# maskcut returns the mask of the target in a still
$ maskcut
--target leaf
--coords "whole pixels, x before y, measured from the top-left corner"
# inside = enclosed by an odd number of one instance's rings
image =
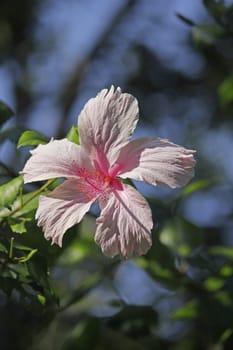
[[[192,182],[185,187],[181,192],[181,197],[185,197],[190,195],[201,190],[206,189],[220,181],[220,179],[216,178],[213,178],[209,179],[204,179],[193,182]]]
[[[190,26],[194,26],[195,24],[193,21],[185,16],[181,15],[183,14],[177,13],[176,14],[176,15],[179,19],[185,23]]]
[[[13,222],[15,223],[10,224],[10,226],[13,232],[21,234],[27,232],[26,226],[26,222],[31,221],[32,218],[24,218],[18,222]]]
[[[1,219],[6,218],[10,213],[11,212],[10,209],[6,208],[2,208],[1,210],[0,208],[0,221],[1,223]]]
[[[103,349],[97,345],[99,341],[100,335],[100,325],[98,319],[93,318],[89,317],[86,317],[75,325],[71,332],[67,332],[62,335],[62,338],[64,342],[62,348],[64,350],[69,350],[77,348],[77,343],[78,345],[78,349],[80,350],[91,349]]]
[[[225,79],[220,85],[218,89],[218,94],[221,106],[224,107],[228,106],[229,104],[233,102],[233,73],[231,73],[230,76]]]
[[[226,31],[221,27],[217,25],[207,24],[203,24],[201,25],[197,25],[192,28],[192,36],[195,44],[199,47],[207,47],[214,46],[217,42],[221,38],[225,37],[226,33]]]
[[[212,15],[218,24],[219,24],[231,34],[233,33],[233,20],[232,22],[233,16],[233,5],[227,6],[225,5],[224,0],[203,0],[204,4],[207,8],[208,12]]]
[[[225,13],[227,9],[224,5],[225,4],[221,1],[212,0],[203,0],[204,4],[207,8],[207,9],[212,16],[219,22],[220,21],[223,14],[225,14]]]
[[[2,217],[6,217],[9,216],[8,221],[9,225],[11,226],[13,230],[21,230],[19,231],[14,231],[20,233],[27,232],[25,227],[26,221],[31,221],[34,217],[34,212],[38,206],[38,199],[41,194],[47,193],[57,185],[57,180],[51,179],[46,182],[40,189],[32,192],[21,195],[15,199],[15,200],[11,205],[9,209],[3,211]],[[1,210],[0,215],[1,217]]]
[[[208,290],[211,292],[218,290],[224,286],[225,282],[226,281],[222,278],[220,278],[211,276],[209,277],[205,280],[203,284],[204,284],[204,285],[207,289]]]
[[[0,176],[7,177],[12,177],[14,174],[13,170],[8,167],[9,166],[0,161]]]
[[[24,130],[23,128],[18,126],[14,126],[1,131],[0,134],[0,143],[4,142],[7,139],[13,142],[13,143],[17,143],[19,138],[21,134]]]
[[[183,306],[177,310],[173,313],[172,318],[174,320],[188,320],[186,319],[192,320],[197,318],[199,314],[198,305],[198,301],[196,300],[192,300],[188,302]]]
[[[9,106],[4,103],[5,102],[0,101],[0,126],[1,126],[9,119],[14,115],[14,113]]]
[[[228,259],[233,260],[233,247],[225,246],[213,246],[209,248],[209,252],[214,255],[224,256],[224,257]]]
[[[0,243],[0,252],[2,252],[8,254],[8,251],[4,244]]]
[[[166,287],[170,289],[175,289],[179,286],[180,282],[177,277],[177,272],[172,269],[168,267],[164,267],[162,263],[160,263],[160,261],[151,260],[148,262],[145,258],[141,257],[136,260],[138,265],[149,273],[157,282],[161,283]],[[174,265],[174,258],[173,260],[173,267]]]
[[[12,180],[0,186],[0,208],[9,207],[13,202],[17,196],[21,188],[22,188],[23,180],[22,176],[18,176]]]
[[[226,278],[228,277],[232,277],[233,273],[233,267],[230,265],[224,264],[226,265],[222,266],[220,270],[219,271],[219,272],[221,276]]]
[[[175,217],[175,218],[167,222],[163,228],[161,232],[159,237],[161,242],[162,243],[167,246],[171,249],[176,253],[184,257],[188,257],[190,255],[191,251],[198,247],[203,241],[203,235],[202,230],[188,221],[181,217]]]
[[[79,139],[79,137],[78,128],[73,125],[68,132],[66,136],[67,139],[72,142],[78,145],[80,144]]]
[[[37,297],[37,299],[40,303],[41,304],[44,306],[46,302],[46,300],[45,296],[41,295],[43,294],[39,294],[35,297]]]
[[[49,142],[49,138],[43,135],[42,134],[32,130],[26,130],[21,136],[18,141],[17,149],[18,148],[26,146],[36,146],[40,144],[45,144]]]
[[[225,330],[224,331],[219,340],[219,343],[223,344],[224,343],[228,340],[228,338],[232,336],[233,332],[233,329],[228,328]]]
[[[16,198],[11,207],[12,212],[13,211],[17,209],[18,207],[18,209],[12,216],[13,218],[17,218],[24,215],[29,213],[37,209],[38,204],[38,200],[40,193],[37,194],[38,191],[35,191],[28,193],[21,196],[20,198]]]
[[[0,276],[0,280],[1,290],[3,290],[6,294],[9,297],[14,289],[17,290],[19,287],[19,282],[15,279],[8,277],[6,277]]]
[[[39,254],[34,254],[33,259],[31,259],[27,262],[27,266],[29,274],[32,279],[36,281],[37,285],[41,286],[44,289],[52,296],[53,296],[53,291],[51,286],[50,283],[48,272],[47,260],[45,259],[41,259],[41,255],[40,257]]]

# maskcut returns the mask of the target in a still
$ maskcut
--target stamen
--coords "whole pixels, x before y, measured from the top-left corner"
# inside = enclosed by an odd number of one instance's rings
[[[96,170],[89,170],[85,168],[80,168],[76,171],[78,176],[79,174],[80,178],[78,181],[79,192],[86,193],[86,196],[88,199],[100,196],[104,198],[110,194],[114,189],[118,189],[119,190],[123,189],[120,180],[116,179],[111,176],[102,174],[102,173]]]

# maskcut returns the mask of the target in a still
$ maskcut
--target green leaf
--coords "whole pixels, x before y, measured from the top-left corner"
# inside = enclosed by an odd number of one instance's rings
[[[203,24],[201,25],[197,25],[192,28],[192,34],[194,42],[198,47],[207,47],[214,46],[219,39],[223,38],[226,34],[225,30],[221,27],[217,25],[207,24]]]
[[[209,179],[204,179],[193,182],[192,182],[185,187],[182,191],[181,193],[181,197],[185,197],[190,195],[201,190],[206,189],[215,184],[219,182],[221,180],[218,178],[213,178]]]
[[[174,320],[188,320],[186,319],[192,320],[197,318],[199,314],[198,309],[198,301],[196,300],[191,300],[185,305],[177,310],[173,313],[172,318]]]
[[[222,278],[220,278],[211,276],[205,280],[203,284],[204,284],[204,285],[209,291],[214,292],[214,291],[218,290],[224,286],[225,282],[226,281]]]
[[[202,230],[188,221],[181,217],[175,217],[175,218],[167,222],[164,227],[163,227],[159,237],[161,242],[162,243],[171,249],[177,254],[184,257],[188,257],[192,250],[199,246],[203,241],[203,234]]]
[[[16,198],[11,207],[12,212],[13,211],[17,209],[18,207],[18,209],[12,216],[13,218],[17,218],[24,215],[29,213],[37,209],[38,204],[38,200],[39,196],[41,193],[38,193],[38,195],[36,195],[38,191],[34,191],[23,195],[19,198]]]
[[[223,15],[224,15],[227,10],[227,7],[225,7],[223,2],[222,1],[210,0],[203,0],[204,4],[207,8],[207,9],[212,16],[219,22],[222,16]]]
[[[123,183],[124,183],[133,187],[136,189],[136,187],[132,180],[128,178],[124,179],[123,178]]]
[[[223,290],[216,292],[215,295],[216,299],[223,305],[221,306],[227,307],[231,307],[232,303],[232,296],[229,291]]]
[[[224,343],[231,337],[233,333],[233,329],[227,328],[229,329],[224,330],[224,331],[219,340],[219,343],[223,344]]]
[[[207,9],[211,16],[213,16],[216,21],[217,22],[225,29],[229,32],[230,36],[233,32],[233,20],[232,22],[233,16],[233,5],[231,4],[230,3],[228,7],[224,2],[224,0],[203,0],[204,4],[207,8]]]
[[[218,18],[224,14],[226,10],[226,8],[223,3],[223,2],[212,0],[203,0],[204,4],[207,8],[211,15],[215,17],[216,18]]]
[[[10,226],[13,232],[21,234],[27,232],[26,226],[26,222],[31,221],[32,218],[21,218],[23,219],[18,222],[13,222]]]
[[[21,221],[23,222],[12,224],[10,226],[13,232],[18,233],[25,233],[26,231],[25,222]]]
[[[220,85],[218,89],[218,94],[221,106],[224,107],[225,107],[232,103],[233,101],[233,73],[231,73],[230,76],[225,79]]]
[[[19,138],[21,134],[24,130],[23,128],[18,126],[14,126],[1,131],[0,134],[0,143],[4,142],[7,139],[13,142],[13,143],[17,143]]]
[[[0,208],[2,209],[5,207],[9,207],[13,202],[17,196],[21,188],[22,188],[23,180],[22,176],[18,176],[12,180],[0,186]]]
[[[19,139],[17,147],[20,148],[20,147],[29,146],[36,146],[40,144],[45,144],[49,142],[49,138],[35,131],[31,130],[28,130],[24,132]]]
[[[32,249],[31,247],[24,245],[15,241],[14,240],[14,245],[13,243],[14,248],[15,248],[21,251],[29,251],[29,253]]]
[[[229,265],[225,264],[227,265],[222,266],[220,270],[219,271],[220,275],[226,278],[228,277],[232,277],[233,273],[233,266]]]
[[[66,136],[67,139],[72,142],[79,145],[80,144],[79,139],[79,137],[78,128],[73,125],[68,132]]]
[[[6,208],[0,208],[0,218],[4,218],[8,216],[10,213],[10,209],[9,209],[5,207]]]
[[[209,252],[214,255],[224,256],[224,257],[228,259],[233,260],[233,247],[225,246],[211,246],[213,247],[209,248]]]
[[[9,216],[8,221],[12,229],[24,230],[24,226],[26,223],[26,221],[31,221],[34,217],[34,212],[38,206],[38,200],[39,196],[43,193],[43,194],[47,193],[52,189],[54,189],[57,184],[57,180],[51,179],[46,182],[40,189],[32,192],[21,195],[15,199],[15,201],[11,204],[10,209],[7,208],[8,212],[4,211],[3,210],[2,217],[6,217]],[[17,225],[23,221],[25,222],[20,225]],[[21,234],[22,232],[17,231]],[[1,210],[0,215],[1,217]]]
[[[9,119],[14,115],[14,113],[9,106],[7,106],[4,102],[0,101],[0,126],[1,126]]]
[[[7,249],[4,245],[5,244],[0,243],[0,252],[2,252],[8,254],[8,250]]]
[[[45,305],[46,301],[45,295],[44,297],[42,294],[38,294],[37,296],[37,300],[41,303],[39,304]]]

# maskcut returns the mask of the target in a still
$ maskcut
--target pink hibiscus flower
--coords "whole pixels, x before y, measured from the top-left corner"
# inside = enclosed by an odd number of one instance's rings
[[[157,138],[143,138],[135,140],[130,140],[138,120],[138,102],[132,95],[121,92],[120,88],[108,90],[104,89],[96,97],[89,100],[82,110],[78,120],[78,126],[80,138],[80,146],[65,139],[59,140],[51,140],[47,145],[40,145],[33,151],[22,172],[25,183],[59,177],[66,177],[65,181],[49,194],[40,197],[36,218],[39,226],[43,228],[46,240],[52,238],[52,242],[62,246],[62,238],[67,229],[80,222],[93,203],[98,200],[101,212],[96,221],[97,226],[95,234],[95,240],[105,254],[112,257],[118,254],[125,258],[146,253],[152,244],[151,233],[153,224],[151,210],[147,202],[134,187],[124,183],[122,179],[131,178],[137,180],[141,180],[153,185],[162,184],[174,188],[185,185],[193,177],[195,161],[193,155],[194,151],[183,148],[165,139]]]

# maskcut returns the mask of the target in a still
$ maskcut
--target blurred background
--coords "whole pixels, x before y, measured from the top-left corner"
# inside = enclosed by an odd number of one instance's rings
[[[2,126],[0,137],[0,160],[1,184],[17,176],[29,155],[29,148],[17,149],[16,144],[22,131],[32,129],[48,137],[64,138],[72,125],[77,125],[77,118],[85,103],[105,87],[120,86],[123,91],[133,94],[139,100],[140,118],[134,137],[149,136],[166,138],[185,147],[197,150],[196,178],[184,189],[174,190],[135,183],[136,187],[146,196],[152,208],[155,225],[152,248],[145,257],[124,261],[104,257],[93,241],[95,229],[95,210],[65,236],[65,247],[61,250],[46,243],[34,222],[30,222],[25,233],[17,238],[20,243],[38,250],[29,263],[23,261],[16,275],[26,277],[9,283],[13,277],[1,277],[2,284],[0,296],[0,335],[1,349],[63,350],[82,349],[129,349],[216,350],[233,349],[233,155],[233,1],[209,0],[155,0],[55,0],[0,0],[0,100],[14,111],[14,116]],[[35,294],[40,302],[34,305]]]

